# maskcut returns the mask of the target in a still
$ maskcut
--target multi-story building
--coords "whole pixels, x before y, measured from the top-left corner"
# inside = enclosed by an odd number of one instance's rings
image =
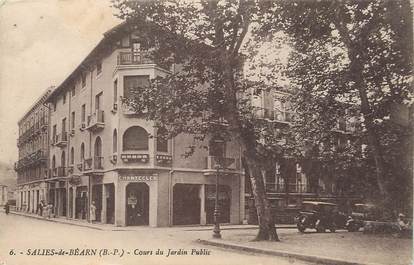
[[[43,200],[47,200],[47,184],[45,180],[48,175],[49,130],[48,126],[49,122],[49,108],[44,102],[53,89],[49,87],[42,95],[30,108],[18,122],[19,132],[19,137],[17,140],[18,150],[18,160],[13,167],[17,173],[17,189],[16,208],[19,210],[33,213],[37,211],[38,204]]]
[[[150,79],[171,74],[176,68],[166,69],[152,61],[144,49],[146,41],[145,36],[124,23],[105,33],[102,40],[71,74],[48,96],[47,101],[51,105],[50,126],[49,184],[48,202],[54,205],[54,211],[57,216],[113,224],[118,226],[139,225],[164,226],[186,224],[204,224],[213,222],[214,200],[215,193],[216,157],[227,157],[226,169],[219,172],[220,178],[219,196],[221,207],[221,222],[237,224],[241,222],[244,216],[244,178],[240,168],[240,150],[236,140],[225,142],[210,140],[209,150],[198,150],[190,157],[182,158],[192,140],[189,136],[181,135],[169,140],[157,136],[160,130],[152,121],[148,121],[139,113],[132,112],[123,102],[121,98],[127,98],[133,89],[147,85]]]
[[[311,174],[307,174],[305,167],[310,163],[304,162],[296,162],[289,158],[285,158],[280,161],[274,161],[271,167],[264,172],[264,180],[267,197],[271,202],[278,222],[292,222],[294,217],[304,200],[320,200],[338,203],[342,208],[346,208],[351,201],[362,199],[357,194],[344,192],[337,184],[335,176],[317,170]],[[256,107],[258,116],[266,120],[274,125],[275,130],[282,133],[275,135],[283,135],[283,130],[289,130],[295,114],[289,101],[290,94],[287,88],[276,91],[263,91],[257,95],[253,94],[252,99],[252,104]],[[337,125],[332,132],[334,136],[335,142],[333,148],[346,145],[355,131],[357,120],[355,116],[350,118],[341,118],[337,121]],[[252,200],[250,185],[246,185],[246,201]],[[252,208],[253,202],[246,204],[247,208]],[[281,136],[279,140],[283,143],[286,139]],[[246,211],[254,215],[254,210],[249,212],[246,208]],[[248,179],[244,182],[248,183]],[[254,218],[250,220],[254,222]]]

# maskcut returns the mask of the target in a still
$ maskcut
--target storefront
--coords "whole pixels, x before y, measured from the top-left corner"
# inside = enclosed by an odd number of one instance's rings
[[[103,173],[99,175],[84,175],[67,178],[63,184],[57,181],[50,184],[49,195],[49,201],[54,203],[57,215],[96,223],[113,224],[117,226],[146,226],[157,227],[177,225],[186,225],[209,224],[213,223],[213,218],[215,202],[215,174],[206,174],[200,170],[192,172],[160,170],[121,169]],[[236,174],[223,174],[220,179],[219,196],[220,222],[238,224],[242,222],[244,215],[244,190],[240,176]],[[91,204],[95,204],[95,219],[91,221],[90,212]]]

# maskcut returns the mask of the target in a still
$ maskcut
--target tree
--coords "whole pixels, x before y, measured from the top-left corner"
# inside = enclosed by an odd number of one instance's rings
[[[365,153],[356,153],[358,161],[352,165],[361,164],[361,168],[374,169],[375,183],[378,189],[376,199],[382,203],[385,209],[394,209],[397,201],[401,199],[398,195],[404,186],[410,179],[410,173],[405,165],[401,170],[394,168],[402,156],[403,138],[412,133],[411,129],[397,125],[392,120],[392,111],[395,106],[412,104],[412,16],[409,1],[337,1],[292,1],[280,2],[267,13],[266,22],[262,23],[258,35],[268,38],[269,34],[282,29],[288,36],[294,50],[291,55],[289,65],[286,69],[286,74],[297,91],[294,98],[297,115],[295,131],[304,145],[314,143],[326,145],[327,140],[332,139],[332,131],[338,119],[345,117],[345,111],[361,117],[361,135],[352,147],[356,148],[366,146]],[[336,150],[333,155],[343,155],[345,150]],[[370,174],[369,169],[363,173]]]
[[[173,62],[178,64],[180,69],[167,77],[153,79],[148,88],[141,88],[125,101],[136,111],[141,112],[146,109],[146,118],[167,129],[169,138],[184,133],[193,137],[194,143],[186,154],[190,156],[197,146],[202,146],[205,138],[214,135],[226,139],[234,137],[240,140],[243,153],[243,163],[250,177],[258,215],[259,231],[256,240],[266,240],[279,241],[269,203],[267,199],[261,170],[269,159],[278,155],[277,145],[264,145],[261,140],[268,124],[257,117],[249,98],[250,92],[255,86],[259,90],[263,84],[259,81],[253,82],[243,78],[243,64],[247,57],[241,54],[240,50],[245,41],[251,25],[257,23],[260,2],[239,0],[219,1],[139,1],[115,0],[114,5],[119,11],[119,16],[146,36],[147,46],[153,50],[153,56],[159,65],[170,66]]]

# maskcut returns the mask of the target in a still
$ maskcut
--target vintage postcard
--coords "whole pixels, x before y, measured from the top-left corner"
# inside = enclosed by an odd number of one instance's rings
[[[357,1],[151,0],[0,0],[0,265],[49,264],[119,265],[130,264],[278,264],[361,264],[397,265],[412,264],[413,170],[414,153],[413,4],[406,0],[384,1]]]

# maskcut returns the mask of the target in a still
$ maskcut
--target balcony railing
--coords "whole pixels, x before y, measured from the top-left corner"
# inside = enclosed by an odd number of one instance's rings
[[[268,119],[273,121],[286,122],[292,122],[293,118],[293,114],[292,112],[276,110],[266,109],[267,108],[263,109],[263,118]]]
[[[150,57],[150,53],[147,51],[141,51],[139,52],[120,52],[118,56],[118,65],[130,65],[149,64],[154,64],[154,62]]]
[[[58,167],[56,168],[57,172],[57,177],[63,177],[67,176],[67,168],[65,167]]]
[[[54,143],[56,146],[63,147],[67,145],[68,136],[67,132],[62,132],[61,134],[55,135]]]
[[[172,162],[172,156],[168,155],[156,155],[156,159],[157,165],[162,166],[170,166]]]
[[[84,160],[83,169],[85,171],[92,170],[93,158],[87,158]]]
[[[314,192],[308,184],[296,183],[298,184],[288,184],[287,188],[285,184],[275,183],[266,183],[266,192],[271,193],[287,193],[285,192],[294,193],[310,193]]]
[[[41,149],[34,152],[33,152],[14,163],[14,169],[17,171],[21,169],[27,168],[34,165],[39,165],[37,164],[43,163],[47,161],[47,151]]]
[[[94,157],[94,169],[100,170],[104,168],[103,165],[104,167],[104,157],[103,157],[98,156]]]
[[[102,110],[96,110],[92,115],[88,116],[87,129],[90,130],[95,131],[93,130],[103,129],[105,125],[104,120],[104,111]]]
[[[83,167],[83,171],[91,171],[93,172],[95,170],[103,170],[104,168],[104,157],[99,156],[95,156],[95,157],[88,158],[84,160]],[[79,170],[79,166],[78,164],[78,168]]]
[[[225,157],[209,156],[207,156],[206,161],[206,169],[210,169],[215,170],[219,167],[219,169],[226,170],[239,170],[240,168],[240,163],[238,159]]]
[[[121,160],[125,163],[148,163],[149,161],[149,156],[148,154],[132,153],[124,153],[122,154],[121,155]]]

